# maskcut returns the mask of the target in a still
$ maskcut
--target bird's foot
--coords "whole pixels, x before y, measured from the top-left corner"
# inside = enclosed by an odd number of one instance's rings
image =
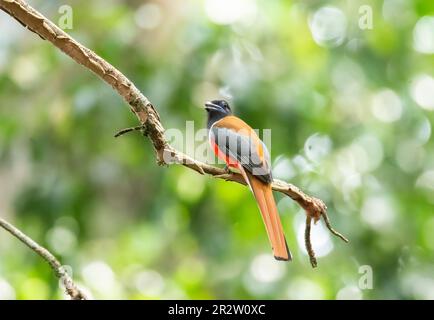
[[[213,176],[215,177],[213,178],[220,178],[224,179],[229,177],[229,176],[234,173],[231,171],[229,166],[227,165],[225,165],[224,169],[223,169],[225,173]]]
[[[225,173],[227,174],[231,174],[233,172],[229,169],[231,168],[226,164],[224,168]]]

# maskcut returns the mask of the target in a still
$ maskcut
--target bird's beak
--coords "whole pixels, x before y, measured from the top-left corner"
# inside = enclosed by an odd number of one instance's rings
[[[217,105],[211,102],[206,102],[205,105],[205,109],[208,110],[218,110],[216,111],[220,110],[220,107]]]

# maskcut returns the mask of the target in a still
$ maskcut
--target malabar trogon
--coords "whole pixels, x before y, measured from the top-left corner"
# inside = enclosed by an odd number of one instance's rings
[[[223,100],[214,100],[209,102],[205,103],[205,108],[208,114],[208,121],[207,126],[209,130],[209,139],[212,149],[217,156],[225,161],[228,167],[232,167],[239,170],[252,191],[257,202],[262,216],[274,255],[277,260],[292,260],[291,254],[288,248],[272,191],[271,183],[272,181],[272,176],[269,153],[265,145],[258,137],[254,130],[241,119],[233,115],[231,110],[227,102]]]

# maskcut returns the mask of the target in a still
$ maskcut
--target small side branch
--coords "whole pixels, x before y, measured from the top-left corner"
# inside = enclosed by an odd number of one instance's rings
[[[88,298],[84,292],[79,288],[75,284],[64,268],[58,260],[48,250],[37,243],[14,226],[8,222],[1,218],[0,219],[0,226],[22,242],[32,250],[44,259],[50,266],[54,272],[56,276],[60,279],[65,289],[66,293],[70,296],[72,300],[87,300]]]
[[[338,237],[342,240],[347,243],[350,241],[340,233],[337,231],[332,227],[327,214],[326,211],[323,215],[324,220],[327,227],[331,233]]]

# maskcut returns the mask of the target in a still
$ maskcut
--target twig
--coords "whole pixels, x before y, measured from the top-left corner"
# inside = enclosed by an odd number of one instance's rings
[[[343,240],[343,241],[348,243],[350,241],[340,233],[333,228],[330,223],[327,212],[324,212],[323,214],[323,218],[327,227],[331,233]]]
[[[306,249],[310,259],[311,264],[313,268],[317,267],[317,262],[314,251],[312,247],[310,234],[311,230],[311,223],[312,217],[308,215],[306,217],[305,237],[305,243]]]
[[[116,138],[130,132],[145,129],[145,127],[143,126],[136,126],[134,127],[126,128],[118,131],[114,136]]]
[[[55,274],[61,281],[65,289],[66,293],[70,296],[72,300],[87,300],[88,298],[84,292],[79,288],[75,284],[72,279],[68,274],[65,269],[57,259],[45,248],[41,246],[14,226],[8,222],[1,218],[0,219],[0,226],[6,230],[26,245],[44,259],[50,266],[53,270]]]
[[[203,163],[188,156],[169,145],[164,137],[164,129],[158,113],[150,102],[135,86],[126,76],[98,55],[75,40],[49,20],[22,0],[0,0],[0,8],[43,39],[50,42],[78,63],[90,70],[111,86],[129,105],[131,110],[137,117],[147,136],[151,141],[156,153],[158,165],[180,164],[202,174],[207,174],[225,180],[246,184],[242,176],[236,173],[228,173],[226,170]],[[284,193],[290,197],[305,209],[307,215],[313,218],[315,222],[319,220],[321,216],[325,217],[326,207],[321,200],[307,195],[294,185],[276,180],[272,185],[274,190]]]

